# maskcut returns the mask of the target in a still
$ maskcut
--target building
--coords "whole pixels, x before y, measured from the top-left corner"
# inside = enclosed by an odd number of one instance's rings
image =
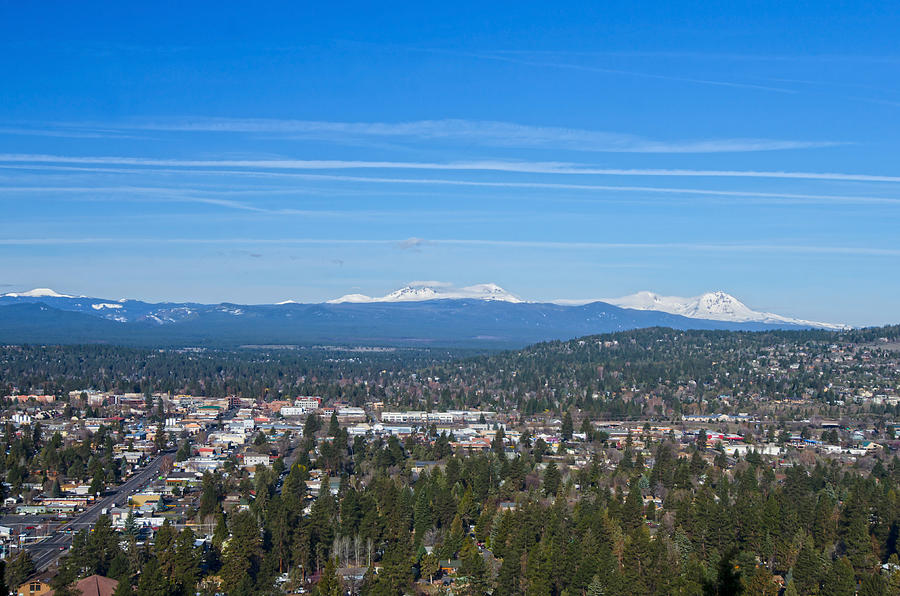
[[[95,574],[78,581],[75,585],[74,589],[74,593],[83,596],[112,596],[118,586],[118,581],[113,579]]]
[[[302,407],[296,406],[285,406],[280,409],[281,416],[286,417],[299,417],[306,414],[310,411]]]
[[[258,466],[260,465],[269,466],[271,462],[269,455],[265,454],[259,454],[247,453],[243,455],[244,461],[244,466],[250,467],[251,466]]]
[[[320,407],[322,399],[320,397],[308,396],[302,396],[295,399],[294,406],[304,408],[308,411],[316,410]]]
[[[42,575],[31,578],[17,588],[16,593],[17,596],[42,596],[52,592],[52,588],[48,582],[49,578]]]

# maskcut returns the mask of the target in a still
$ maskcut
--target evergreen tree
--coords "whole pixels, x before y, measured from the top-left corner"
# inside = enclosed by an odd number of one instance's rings
[[[749,596],[778,596],[780,590],[774,579],[773,575],[763,566],[756,566],[752,572],[743,574],[742,579],[743,593]]]
[[[194,532],[189,528],[185,528],[178,534],[174,548],[175,553],[173,575],[175,583],[178,587],[181,594],[188,596],[194,595],[199,578],[200,570],[198,554],[194,545]]]
[[[134,596],[134,589],[128,578],[120,579],[115,591],[114,591],[112,596]]]
[[[818,593],[824,570],[824,562],[821,556],[812,546],[812,539],[807,537],[804,541],[793,569],[793,575],[798,593],[802,596]]]
[[[403,593],[412,581],[412,555],[410,543],[406,540],[391,540],[386,547],[382,561],[382,571],[377,574],[376,587],[376,593],[393,594]]]
[[[337,417],[337,413],[336,409],[332,413],[330,419],[328,433],[330,437],[337,438],[340,433],[340,425]]]
[[[419,566],[420,572],[420,576],[424,578],[428,578],[429,582],[433,582],[435,576],[440,570],[440,566],[438,558],[432,553],[427,553],[422,558]]]
[[[213,514],[220,510],[219,502],[221,495],[218,480],[216,476],[209,472],[205,472],[202,479],[201,496],[199,510],[199,514],[201,519]]]
[[[249,579],[251,585],[258,571],[261,553],[261,542],[259,530],[257,523],[252,514],[247,511],[241,511],[235,514],[231,526],[231,536],[223,552],[222,568],[219,574],[226,586],[239,586],[245,579]]]
[[[571,413],[567,411],[564,416],[561,429],[561,435],[563,440],[568,442],[572,440],[573,432],[574,428],[573,419]]]
[[[825,578],[823,589],[823,593],[834,596],[854,596],[856,589],[853,568],[849,560],[845,557],[841,557],[833,562],[830,569]]]
[[[157,532],[154,541],[154,552],[160,568],[161,573],[168,578],[173,578],[175,559],[175,543],[177,534],[175,529],[171,525],[167,519]]]
[[[20,551],[16,558],[9,562],[5,569],[6,573],[5,577],[7,585],[13,589],[17,588],[36,572],[35,565],[29,552],[24,549],[20,549]]]
[[[867,574],[863,577],[858,594],[861,596],[882,596],[888,593],[887,590],[887,583],[878,570],[877,572]]]
[[[155,557],[151,557],[142,567],[137,587],[136,596],[171,596],[172,590],[165,576],[160,569],[158,562]]]
[[[649,532],[644,525],[638,525],[629,535],[626,541],[623,556],[623,564],[626,583],[632,591],[638,594],[651,593],[651,576],[654,572],[651,561],[652,551]]]
[[[586,596],[604,596],[606,593],[602,582],[599,576],[595,575],[592,579],[586,590]]]
[[[628,532],[633,531],[643,524],[643,502],[641,492],[639,486],[639,476],[634,476],[629,483],[629,491],[624,504],[622,512],[622,519],[623,529]]]
[[[343,596],[343,589],[340,580],[337,576],[336,571],[337,566],[334,559],[329,558],[324,568],[320,579],[315,588],[315,594],[318,596]]]
[[[559,488],[561,480],[561,475],[555,462],[550,461],[547,465],[546,469],[544,470],[543,487],[545,495],[550,496],[555,495]]]
[[[467,540],[460,554],[461,564],[460,573],[468,579],[470,592],[474,594],[486,594],[489,586],[489,576],[486,564],[484,558],[471,540]]]

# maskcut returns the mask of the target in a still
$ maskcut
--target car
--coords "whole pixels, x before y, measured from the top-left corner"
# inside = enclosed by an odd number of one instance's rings
[[[66,547],[64,546],[60,546],[59,549],[60,551],[64,551]]]

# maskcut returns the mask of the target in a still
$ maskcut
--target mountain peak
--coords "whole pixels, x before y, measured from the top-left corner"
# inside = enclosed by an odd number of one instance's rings
[[[348,303],[397,302],[414,302],[445,299],[474,299],[515,303],[523,302],[519,298],[493,283],[478,284],[461,288],[442,282],[413,282],[382,297],[372,297],[361,294],[348,294],[328,302],[333,304]]]
[[[73,298],[74,296],[59,293],[49,288],[37,288],[24,292],[12,292],[4,294],[2,295],[6,297],[20,297],[37,298],[41,297],[64,298]]]
[[[642,291],[623,297],[603,300],[603,301],[623,308],[658,311],[691,318],[735,322],[781,323],[831,329],[843,329],[847,326],[791,318],[768,312],[755,311],[732,295],[720,290],[707,292],[695,297],[663,296],[649,291]]]

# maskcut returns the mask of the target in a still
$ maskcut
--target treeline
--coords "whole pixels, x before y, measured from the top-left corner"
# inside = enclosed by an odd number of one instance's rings
[[[333,398],[345,398],[344,393],[352,393],[353,388],[344,389],[347,380],[359,379],[372,380],[403,370],[413,370],[469,353],[464,351],[398,349],[394,350],[357,352],[344,350],[312,349],[207,350],[201,351],[169,350],[152,350],[113,346],[0,346],[0,396],[16,392],[41,392],[60,395],[89,388],[104,391],[151,393],[155,392],[180,393],[218,397],[233,395],[256,398],[304,395],[320,395]]]
[[[540,344],[523,349],[434,365],[419,374],[440,379],[439,387],[405,396],[408,407],[420,406],[424,402],[435,408],[486,406],[529,415],[549,411],[560,414],[573,407],[593,416],[614,419],[677,416],[686,412],[686,404],[708,400],[704,410],[716,412],[722,395],[736,398],[734,408],[752,408],[759,404],[757,397],[798,399],[811,398],[828,407],[840,396],[830,386],[850,388],[884,382],[890,385],[896,377],[897,354],[877,352],[877,344],[872,347],[873,357],[865,362],[865,371],[857,365],[838,367],[828,363],[827,354],[833,344],[859,350],[861,341],[882,337],[900,328],[886,328],[839,333],[820,331],[778,331],[762,332],[682,331],[663,328],[651,328]],[[769,370],[775,364],[783,371],[774,375]],[[807,367],[818,357],[822,360],[812,369]]]

